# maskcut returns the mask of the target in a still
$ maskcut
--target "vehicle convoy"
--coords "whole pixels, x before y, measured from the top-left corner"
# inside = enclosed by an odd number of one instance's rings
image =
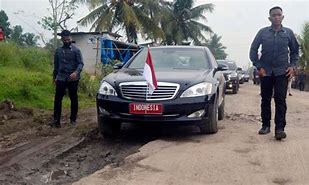
[[[224,71],[224,75],[226,82],[226,92],[229,89],[231,89],[233,94],[237,94],[237,93],[239,89],[239,76],[237,72],[237,66],[235,62],[230,60],[217,60],[218,64],[220,64],[228,66],[228,70]]]
[[[247,71],[243,71],[244,78],[243,76],[244,79],[244,82],[249,82],[250,76]]]
[[[253,84],[259,85],[260,83],[260,78],[258,72],[259,71],[255,68],[254,67],[253,73],[253,77],[252,81],[253,79]]]
[[[201,133],[210,134],[218,132],[217,121],[224,118],[225,80],[222,71],[227,70],[227,66],[220,64],[218,65],[211,52],[207,47],[180,46],[161,46],[159,47],[151,47],[150,51],[158,86],[151,95],[149,94],[146,82],[143,76],[143,71],[146,59],[147,52],[147,48],[143,48],[126,63],[123,66],[119,65],[113,66],[117,70],[107,76],[102,80],[97,97],[97,108],[98,122],[100,130],[104,136],[113,136],[118,134],[121,128],[122,122],[146,124],[152,123],[161,124],[170,124],[195,125],[199,126]]]
[[[238,67],[236,72],[237,72],[239,80],[239,84],[243,84],[245,81],[244,76],[244,72],[242,68]]]

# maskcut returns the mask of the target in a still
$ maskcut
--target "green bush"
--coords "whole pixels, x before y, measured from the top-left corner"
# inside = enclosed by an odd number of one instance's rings
[[[101,63],[97,65],[97,69],[98,67],[101,71],[101,78],[103,78],[114,71],[114,68],[113,68],[115,64],[120,63],[122,62],[118,60],[113,60],[111,64],[103,64]]]
[[[52,82],[52,54],[47,50],[40,48],[25,48],[19,47],[15,44],[11,43],[0,43],[0,102],[6,99],[11,99],[18,106],[35,108],[52,109],[53,107],[55,88]],[[95,105],[95,100],[93,97],[89,98],[89,95],[95,95],[98,87],[99,82],[91,79],[89,75],[83,74],[81,86],[85,85],[80,92],[79,90],[79,103],[80,107],[87,107]],[[70,99],[65,95],[63,102],[63,106],[66,108],[70,107]]]
[[[37,48],[26,48],[21,51],[21,57],[20,55],[21,62],[26,68],[34,70],[42,70],[46,71],[46,69],[50,69],[46,66],[50,66],[50,53],[49,55],[48,51]]]
[[[50,67],[50,63],[51,55],[48,51],[40,48],[23,48],[18,46],[14,43],[0,43],[0,65],[3,66],[7,66],[24,67],[28,69],[37,70],[41,71],[44,70],[44,71],[48,71]]]
[[[84,72],[82,72],[82,76],[80,81],[79,84],[79,88],[82,92],[87,94],[90,97],[95,97],[96,94],[98,90],[100,83],[99,77],[95,76],[92,76]]]
[[[15,65],[18,63],[18,49],[16,45],[15,44],[11,44],[3,43],[4,42],[0,43],[0,66]]]

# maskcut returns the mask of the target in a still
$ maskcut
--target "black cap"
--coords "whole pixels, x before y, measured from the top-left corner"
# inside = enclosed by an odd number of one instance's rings
[[[63,30],[60,35],[62,37],[66,36],[70,36],[71,32],[68,30]]]

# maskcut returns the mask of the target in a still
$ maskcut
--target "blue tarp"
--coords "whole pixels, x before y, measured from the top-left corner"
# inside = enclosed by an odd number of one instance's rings
[[[111,64],[113,59],[114,59],[114,55],[113,44],[111,40],[103,39],[102,37],[101,42],[101,62],[104,64]],[[112,48],[110,49],[105,49],[107,48]]]
[[[111,64],[113,60],[119,60],[124,63],[125,63],[133,56],[133,52],[137,52],[138,48],[140,48],[136,45],[132,46],[131,44],[123,43],[119,41],[116,41],[104,38],[101,38],[100,42],[101,48],[101,62],[104,64]]]

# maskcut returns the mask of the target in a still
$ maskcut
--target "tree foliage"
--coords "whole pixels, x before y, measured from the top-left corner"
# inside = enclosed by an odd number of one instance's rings
[[[225,52],[226,47],[224,46],[223,45],[220,41],[222,37],[217,35],[218,34],[213,34],[208,41],[204,44],[202,45],[206,45],[210,50],[213,54],[216,59],[226,59],[227,55]]]
[[[26,46],[37,46],[37,43],[39,36],[38,36],[33,33],[32,33],[26,32],[28,33],[23,34],[23,41]]]
[[[154,8],[153,3],[150,2],[155,2],[157,1],[143,0],[112,0],[114,1],[104,0],[100,1],[94,0],[74,0],[74,2],[82,3],[86,3],[91,8],[91,12],[80,20],[78,22],[83,26],[87,26],[91,24],[91,30],[102,32],[103,31],[114,31],[120,27],[124,29],[129,43],[130,42],[137,43],[138,33],[141,33],[143,37],[153,38],[164,38],[164,34],[156,23],[149,14],[151,10],[155,10],[149,8]]]
[[[67,29],[66,22],[67,20],[71,19],[74,14],[74,12],[77,7],[78,6],[72,2],[74,1],[62,0],[48,0],[50,5],[50,15],[48,16],[44,16],[41,21],[38,22],[43,28],[53,32],[54,49],[55,48],[57,47],[57,32],[61,30]]]
[[[303,68],[307,68],[305,69],[309,70],[309,22],[306,22],[303,28],[302,34],[299,40],[300,40],[301,55],[300,62],[300,66]]]
[[[11,36],[11,40],[20,45],[23,45],[22,37],[23,33],[22,34],[23,30],[22,27],[19,25],[17,25],[13,27]]]
[[[0,13],[0,27],[2,27],[7,38],[8,37],[9,37],[11,33],[10,24],[9,20],[8,22],[8,17],[6,13],[4,12],[6,11],[1,10]]]
[[[173,44],[181,44],[184,40],[188,41],[189,39],[193,40],[195,45],[200,45],[202,41],[206,41],[205,35],[204,37],[203,32],[212,33],[211,28],[204,24],[199,22],[200,20],[207,21],[207,20],[203,13],[208,12],[212,12],[214,8],[214,4],[204,4],[194,7],[193,0],[175,0],[171,3],[166,3],[167,9],[163,13],[161,24],[166,37],[166,42],[168,45]]]
[[[212,33],[210,27],[198,21],[207,21],[205,16],[203,14],[206,12],[212,12],[214,5],[212,4],[204,4],[194,7],[193,0],[175,0],[172,2],[165,0],[83,0],[73,0],[73,2],[87,4],[91,11],[90,13],[78,21],[82,26],[86,26],[91,25],[91,30],[98,31],[108,31],[112,32],[116,29],[122,28],[125,32],[129,43],[130,42],[137,43],[138,32],[143,38],[155,41],[161,40],[166,44],[180,44],[184,41],[193,40],[195,44],[199,45],[203,41],[207,41],[203,33],[205,32]]]
[[[69,18],[70,20],[74,14],[74,11],[77,7],[77,5],[76,5],[70,1],[66,0],[58,1],[60,0],[49,0],[50,5],[51,9],[50,11],[51,15],[47,16],[44,16],[40,22],[39,20],[39,23],[44,29],[52,31],[52,30],[57,29],[57,31],[61,29],[62,30],[67,29],[66,22]]]
[[[30,32],[24,33],[23,34],[23,30],[21,26],[19,25],[17,25],[13,27],[10,40],[14,42],[20,46],[32,47],[37,46],[37,43],[39,36],[38,36],[33,33],[28,33]]]

